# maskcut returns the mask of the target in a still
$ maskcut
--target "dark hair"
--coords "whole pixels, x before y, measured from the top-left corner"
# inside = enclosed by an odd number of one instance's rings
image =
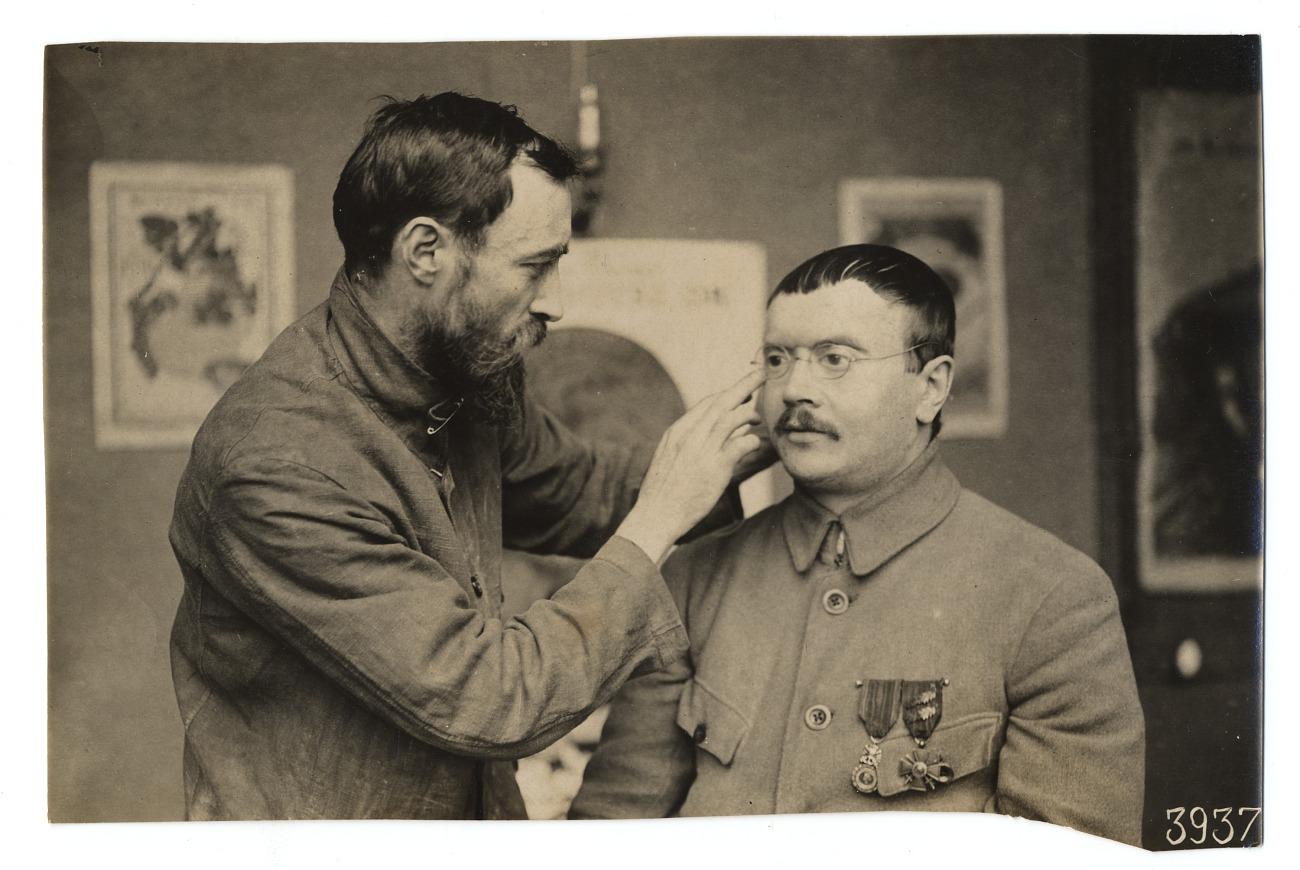
[[[351,275],[380,276],[388,263],[392,241],[399,228],[416,216],[428,216],[451,228],[470,248],[481,244],[485,228],[501,214],[511,201],[512,193],[508,170],[516,158],[526,158],[559,182],[579,174],[576,162],[562,145],[530,128],[518,115],[516,108],[452,92],[402,101],[391,98],[370,117],[361,140],[342,171],[333,198],[334,223],[345,252],[345,267]]]
[[[880,297],[906,305],[912,311],[911,330],[905,341],[907,346],[920,345],[905,356],[906,371],[919,372],[930,360],[943,355],[953,356],[956,330],[954,301],[951,290],[942,277],[923,261],[903,251],[886,245],[857,244],[834,248],[818,254],[801,264],[780,281],[768,299],[768,305],[779,294],[810,293],[823,286],[853,280],[864,283]],[[942,424],[939,412],[932,424],[931,437],[937,436]]]

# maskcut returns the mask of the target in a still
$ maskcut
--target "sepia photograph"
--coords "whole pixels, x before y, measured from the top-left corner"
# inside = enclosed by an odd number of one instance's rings
[[[392,42],[110,41],[45,45],[43,71],[43,334],[48,819],[52,827],[185,821],[547,820],[582,831],[598,820],[658,820],[667,839],[693,818],[892,813],[990,814],[1056,825],[1133,851],[1239,850],[1264,844],[1265,339],[1264,50],[1258,33],[795,36]]]

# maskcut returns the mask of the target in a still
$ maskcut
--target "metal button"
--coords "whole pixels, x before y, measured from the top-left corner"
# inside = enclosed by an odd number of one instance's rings
[[[479,579],[475,576],[471,576],[470,584],[476,596],[481,598],[483,595],[483,589]]]
[[[835,615],[839,615],[845,613],[848,609],[850,601],[847,594],[843,591],[839,589],[830,589],[825,592],[822,599],[823,607],[828,614]]]
[[[805,723],[810,729],[819,731],[824,729],[829,725],[832,715],[830,709],[824,705],[819,704],[809,707],[804,714],[804,719]]]
[[[693,740],[698,745],[703,744],[707,739],[707,727],[704,723],[700,723],[695,727],[693,734]]]

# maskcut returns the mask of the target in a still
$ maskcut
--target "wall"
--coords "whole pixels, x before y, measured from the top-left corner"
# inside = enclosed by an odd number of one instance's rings
[[[587,63],[600,87],[609,159],[600,235],[751,240],[766,245],[772,282],[808,255],[838,242],[836,192],[841,177],[861,175],[982,176],[1004,183],[1011,371],[1011,421],[1003,440],[949,443],[945,453],[964,483],[1095,555],[1098,544],[1087,225],[1086,64],[1080,39],[974,38],[957,39],[697,40],[592,43]],[[283,163],[295,171],[299,310],[319,302],[341,257],[330,221],[331,190],[375,96],[459,89],[519,105],[534,126],[562,135],[574,126],[568,45],[186,46],[107,44],[97,54],[66,45],[47,54],[46,342],[49,545],[50,813],[55,820],[175,819],[181,812],[180,729],[171,690],[166,643],[181,584],[166,541],[166,526],[185,451],[95,451],[91,420],[87,171],[95,159]]]

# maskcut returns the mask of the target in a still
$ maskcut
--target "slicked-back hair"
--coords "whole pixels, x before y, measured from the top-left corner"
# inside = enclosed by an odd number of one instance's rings
[[[886,245],[856,244],[831,249],[818,254],[798,266],[780,281],[768,299],[768,305],[780,294],[810,293],[822,287],[851,280],[860,281],[882,298],[904,304],[912,311],[910,335],[904,336],[905,346],[920,345],[905,356],[906,371],[919,372],[930,360],[943,355],[953,356],[956,330],[954,301],[951,290],[942,277],[923,261],[901,250]],[[939,412],[932,424],[931,437],[937,436],[942,424]]]
[[[449,228],[471,249],[481,245],[486,228],[506,209],[513,195],[508,171],[515,159],[526,159],[560,182],[578,175],[576,161],[562,145],[530,128],[513,107],[451,92],[404,101],[391,98],[370,117],[360,142],[343,169],[333,196],[333,220],[345,253],[345,267],[352,276],[379,277],[388,264],[394,235],[413,217],[430,217]]]

